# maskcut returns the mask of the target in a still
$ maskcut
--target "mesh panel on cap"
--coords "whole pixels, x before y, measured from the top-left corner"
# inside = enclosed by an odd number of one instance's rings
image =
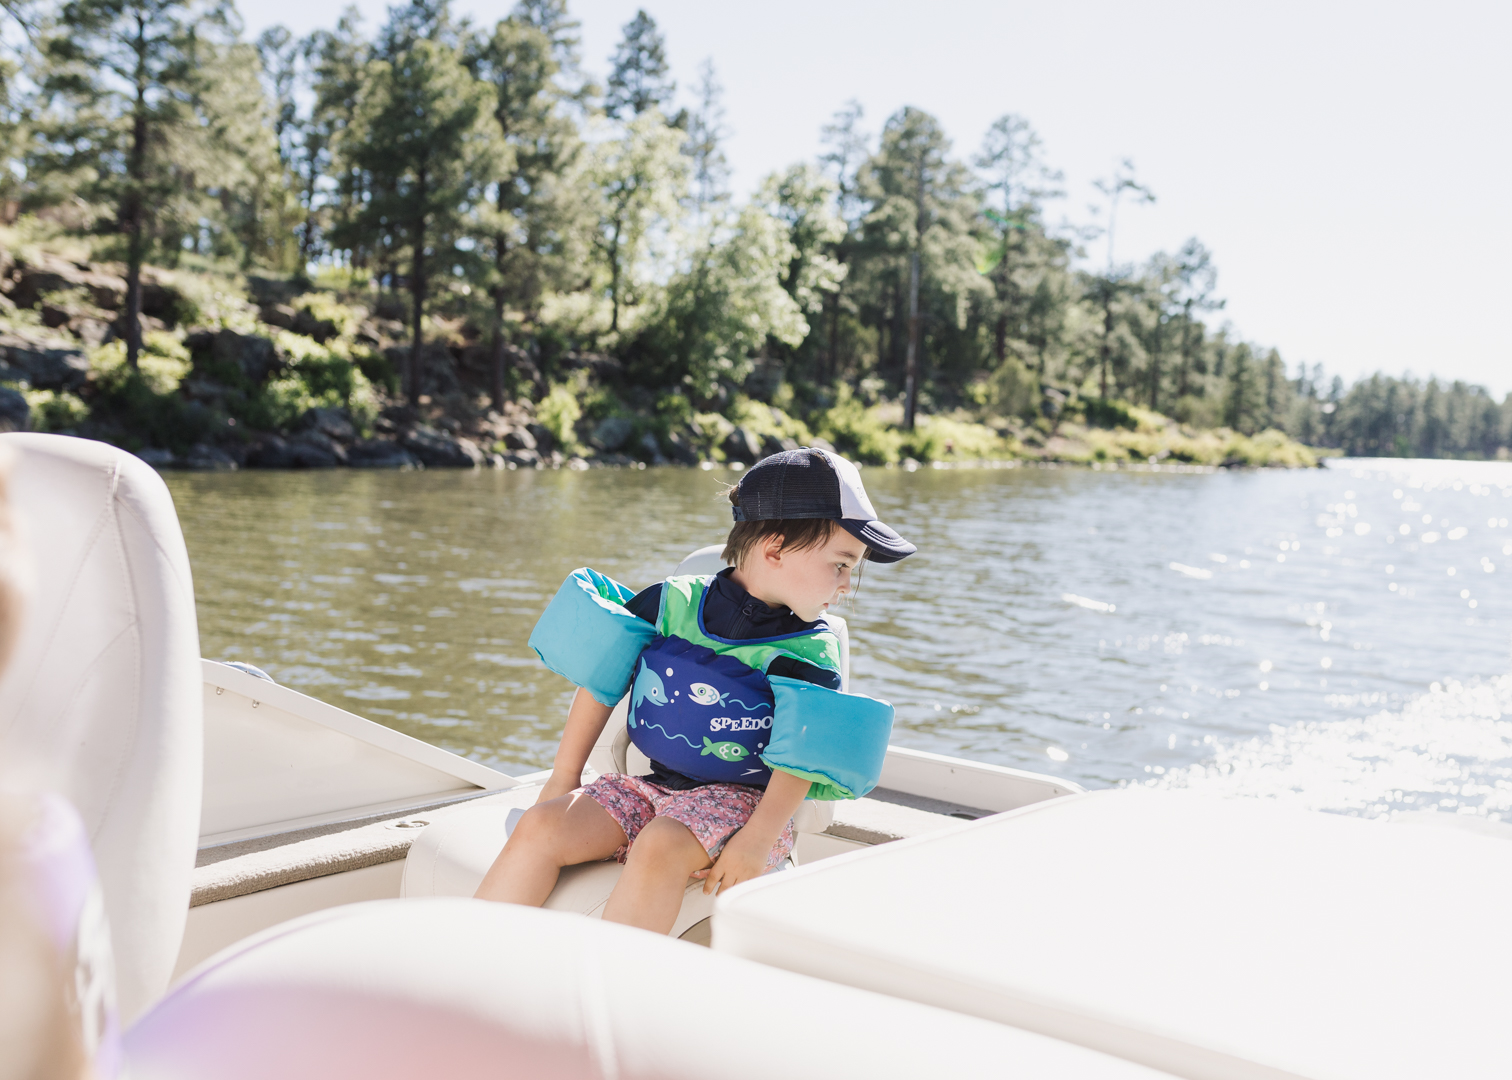
[[[749,470],[739,484],[740,508],[746,521],[759,520],[809,518],[839,518],[841,513],[839,480],[825,456],[806,449],[781,452],[764,459]]]

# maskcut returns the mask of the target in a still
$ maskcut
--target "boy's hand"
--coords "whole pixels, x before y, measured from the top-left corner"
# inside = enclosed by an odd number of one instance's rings
[[[726,890],[740,883],[763,875],[766,871],[767,859],[773,843],[763,843],[757,835],[747,829],[742,829],[732,836],[711,868],[695,872],[692,877],[704,879],[703,893],[712,894],[716,888]]]
[[[551,776],[543,787],[536,801],[539,804],[567,794],[581,786],[581,771],[575,776],[569,772],[553,771]]]

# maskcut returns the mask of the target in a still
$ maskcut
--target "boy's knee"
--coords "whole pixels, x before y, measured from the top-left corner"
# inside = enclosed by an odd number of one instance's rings
[[[550,802],[533,805],[527,809],[515,824],[509,835],[509,840],[514,843],[531,847],[539,847],[548,845],[555,840],[562,812]]]
[[[700,842],[686,826],[672,818],[656,817],[641,830],[631,848],[630,859],[642,862],[653,862],[661,865],[682,863],[693,864],[693,870],[708,864],[709,860]]]

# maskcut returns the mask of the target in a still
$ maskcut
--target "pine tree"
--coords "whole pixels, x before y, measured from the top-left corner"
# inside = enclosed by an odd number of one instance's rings
[[[909,106],[892,115],[883,130],[879,151],[868,164],[865,184],[872,207],[866,221],[866,231],[881,244],[881,251],[905,257],[907,269],[907,340],[903,379],[904,429],[913,431],[925,366],[924,324],[927,306],[935,306],[939,331],[961,327],[971,299],[984,289],[976,267],[977,242],[973,232],[979,211],[971,178],[964,166],[949,157],[950,143],[936,118]],[[901,297],[895,297],[892,307],[896,313]]]
[[[588,173],[600,196],[600,220],[594,238],[609,275],[607,289],[611,310],[609,332],[619,332],[622,309],[637,298],[637,271],[647,254],[652,235],[677,219],[687,182],[687,160],[680,150],[680,132],[668,127],[659,111],[653,110],[632,118],[617,137],[603,140],[593,146]]]
[[[300,236],[302,263],[323,252],[334,255],[333,246],[344,243],[347,260],[352,267],[366,267],[372,245],[352,227],[367,190],[366,178],[346,151],[361,144],[357,110],[365,79],[370,50],[360,31],[361,17],[356,7],[347,7],[332,31],[318,30],[303,41],[301,51],[310,72],[313,100],[301,147],[298,170],[305,217]],[[334,190],[322,197],[322,182],[329,175]]]
[[[474,73],[491,91],[491,111],[505,150],[498,158],[500,171],[493,180],[493,212],[486,224],[493,262],[487,288],[492,300],[492,395],[496,407],[502,407],[505,388],[505,308],[512,303],[518,310],[534,316],[546,291],[565,286],[584,260],[584,239],[594,224],[590,200],[576,182],[581,144],[574,126],[562,107],[573,95],[558,83],[560,51],[545,32],[517,14],[500,22],[491,37],[475,43],[470,65]]]
[[[716,224],[719,211],[728,201],[729,167],[721,144],[726,135],[722,101],[723,89],[717,80],[711,59],[700,66],[696,106],[686,117],[687,136],[682,149],[690,161],[689,207],[698,228],[707,229]]]
[[[407,256],[409,271],[406,282],[411,300],[412,339],[406,383],[411,402],[421,396],[423,321],[435,278],[448,276],[463,257],[457,245],[484,196],[484,186],[496,172],[497,136],[492,129],[487,89],[474,80],[453,48],[438,40],[419,36],[395,59],[373,61],[368,68],[362,113],[356,128],[361,140],[350,151],[352,163],[368,177],[371,191],[357,217],[355,225],[372,233],[395,256]],[[399,31],[386,35],[389,42],[401,39]]]
[[[853,274],[853,262],[867,205],[860,189],[860,172],[869,155],[869,138],[859,125],[864,111],[859,102],[853,100],[837,112],[829,123],[821,129],[821,141],[825,148],[819,159],[822,168],[833,178],[835,211],[844,229],[829,252],[843,272],[835,290],[828,296],[825,323],[827,327],[823,364],[816,380],[823,386],[841,374],[841,316],[847,307],[854,307],[846,291]]]
[[[1119,265],[1115,260],[1115,242],[1118,210],[1124,198],[1129,197],[1140,203],[1152,203],[1155,197],[1151,191],[1136,180],[1132,163],[1126,159],[1118,164],[1111,176],[1094,181],[1094,185],[1102,194],[1105,200],[1106,225],[1101,229],[1107,241],[1107,261],[1105,271],[1094,279],[1089,294],[1102,315],[1102,334],[1098,352],[1099,380],[1099,395],[1105,401],[1109,398],[1108,385],[1110,366],[1117,358],[1127,360],[1127,349],[1119,350],[1117,315],[1120,300],[1128,297],[1140,287],[1132,280],[1132,267]],[[1128,343],[1129,335],[1124,333],[1124,345]]]
[[[120,238],[128,275],[124,328],[127,362],[135,369],[141,348],[142,267],[150,255],[193,228],[204,207],[205,174],[195,174],[194,165],[210,166],[214,148],[208,145],[218,125],[203,101],[208,75],[215,70],[216,46],[230,46],[232,35],[225,8],[189,0],[72,0],[59,11],[55,28],[42,42],[40,137],[29,162],[44,190],[50,173],[98,210],[97,227]]]
[[[994,238],[981,267],[992,283],[994,295],[992,335],[995,360],[1000,367],[1007,358],[1010,331],[1021,318],[1027,295],[1039,282],[1031,271],[1043,233],[1038,217],[1044,200],[1061,196],[1061,174],[1046,167],[1041,155],[1041,140],[1024,118],[1006,113],[991,125],[974,164],[985,173],[987,195],[996,205],[985,209]]]
[[[642,115],[650,110],[668,111],[677,84],[669,77],[664,41],[655,20],[641,8],[632,20],[623,27],[622,38],[612,59],[612,69],[607,84],[605,111],[611,118],[625,120]]]

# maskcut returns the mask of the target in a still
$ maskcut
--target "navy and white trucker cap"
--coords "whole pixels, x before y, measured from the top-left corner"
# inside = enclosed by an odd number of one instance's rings
[[[735,521],[818,518],[831,519],[870,548],[869,560],[880,563],[895,563],[918,550],[878,519],[865,491],[856,465],[830,451],[807,447],[773,454],[750,467],[738,485],[739,505],[732,508]]]

